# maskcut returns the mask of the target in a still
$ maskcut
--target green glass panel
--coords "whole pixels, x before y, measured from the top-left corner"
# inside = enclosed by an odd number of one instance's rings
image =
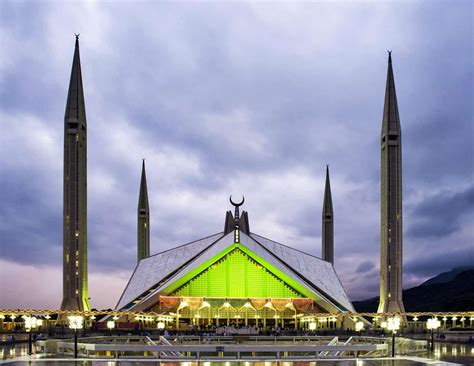
[[[198,274],[169,294],[171,296],[212,297],[227,298],[225,297],[244,298],[297,298],[304,297],[300,292],[296,290],[283,280],[271,272],[264,266],[248,255],[237,247],[209,265]]]

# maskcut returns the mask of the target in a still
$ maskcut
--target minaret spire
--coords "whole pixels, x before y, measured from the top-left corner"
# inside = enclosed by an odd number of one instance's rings
[[[137,214],[138,218],[137,231],[137,260],[139,261],[144,258],[149,257],[150,253],[150,234],[149,211],[149,207],[147,187],[145,165],[145,161],[143,158],[142,167],[141,179],[138,206],[138,210]]]
[[[73,121],[74,119],[79,120],[85,124],[86,124],[86,120],[84,98],[81,67],[80,61],[79,42],[79,36],[80,35],[76,34],[75,47],[72,69],[67,100],[65,115],[65,120]]]
[[[61,306],[61,310],[74,310],[85,311],[90,310],[88,298],[87,259],[87,128],[79,48],[79,42],[78,35],[76,35],[75,48],[66,107],[64,121],[64,175],[63,216],[63,298]]]
[[[332,200],[331,190],[330,186],[329,169],[327,164],[326,171],[326,177],[324,197],[323,203],[322,218],[322,259],[331,263],[334,264],[334,222]]]
[[[403,241],[402,218],[402,155],[400,122],[392,64],[391,50],[388,54],[388,65],[385,96],[383,117],[381,133],[381,237],[380,292],[379,313],[387,313],[404,312],[404,307],[402,299],[402,247]]]

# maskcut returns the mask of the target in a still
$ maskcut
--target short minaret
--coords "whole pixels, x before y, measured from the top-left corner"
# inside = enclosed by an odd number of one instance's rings
[[[381,237],[380,289],[380,299],[378,313],[385,313],[404,312],[402,297],[402,244],[403,240],[402,221],[402,185],[401,132],[399,114],[392,65],[391,52],[388,54],[388,66],[385,97],[381,136]]]
[[[139,261],[144,258],[149,257],[150,253],[150,234],[149,211],[149,205],[148,198],[146,177],[145,166],[145,162],[143,159],[142,168],[141,179],[139,196],[137,218],[138,216],[137,227],[137,260]]]
[[[61,310],[74,310],[85,311],[90,310],[88,298],[87,247],[87,128],[79,49],[79,36],[76,35],[75,47],[64,121],[64,178],[63,185],[64,189],[63,196],[63,298],[61,306]]]
[[[326,261],[331,262],[334,266],[334,222],[332,200],[329,173],[329,169],[327,165],[326,174],[326,179],[322,215],[322,259]]]

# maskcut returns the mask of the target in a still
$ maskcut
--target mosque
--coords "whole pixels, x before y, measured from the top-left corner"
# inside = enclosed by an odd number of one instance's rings
[[[223,231],[150,256],[150,215],[145,166],[143,161],[137,215],[137,265],[116,305],[116,309],[137,312],[153,312],[167,318],[170,326],[183,329],[190,325],[219,326],[232,324],[267,327],[301,327],[308,316],[319,314],[334,314],[355,313],[354,308],[334,268],[334,218],[328,167],[322,209],[322,259],[251,232],[248,212],[239,210],[246,199],[236,202],[230,196],[230,203],[235,211],[226,211]],[[87,128],[79,49],[79,40],[77,35],[64,122],[64,218],[63,293],[62,310],[75,310],[83,312],[89,310],[87,272]],[[381,188],[381,298],[379,312],[403,310],[401,294],[401,135],[390,53],[381,140],[382,165]],[[355,322],[351,318],[334,316],[325,319],[325,326],[352,328]],[[123,321],[134,321],[131,317]]]

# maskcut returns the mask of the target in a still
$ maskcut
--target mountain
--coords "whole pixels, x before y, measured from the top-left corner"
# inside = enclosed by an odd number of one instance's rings
[[[474,308],[474,269],[462,270],[451,276],[451,273],[457,271],[455,270],[443,273],[427,281],[420,285],[403,291],[403,303],[407,312],[428,311],[438,311],[442,312],[457,311],[472,311]],[[352,303],[358,312],[376,312],[378,307],[379,297]]]
[[[467,270],[474,270],[474,266],[470,266],[472,267],[461,267],[455,268],[450,271],[441,273],[434,277],[428,280],[421,284],[421,286],[434,284],[437,283],[446,283],[451,281],[460,273]]]

